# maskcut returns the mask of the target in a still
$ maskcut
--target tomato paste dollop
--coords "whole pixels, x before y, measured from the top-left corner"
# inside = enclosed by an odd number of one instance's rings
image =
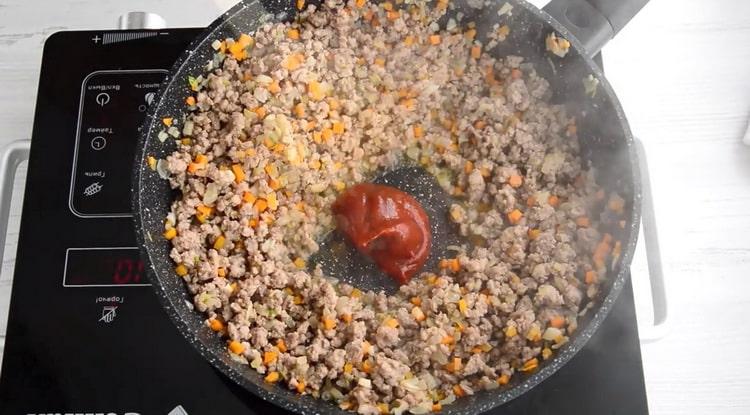
[[[431,244],[431,237],[429,219],[419,202],[407,193],[390,186],[366,183],[355,185],[343,192],[333,204],[332,209],[336,219],[338,228],[360,252],[372,258],[380,269],[400,284],[405,284],[423,265],[429,255]]]

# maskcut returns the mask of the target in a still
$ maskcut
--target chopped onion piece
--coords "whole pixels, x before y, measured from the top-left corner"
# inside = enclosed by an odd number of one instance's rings
[[[157,160],[156,170],[157,172],[162,179],[168,179],[169,177],[168,165],[166,161],[162,159]]]

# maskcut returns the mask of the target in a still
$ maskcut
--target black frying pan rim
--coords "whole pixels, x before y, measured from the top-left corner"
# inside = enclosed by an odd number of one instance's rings
[[[251,371],[248,366],[243,372],[227,363],[221,358],[227,353],[226,349],[213,348],[203,343],[196,334],[199,327],[191,327],[180,316],[175,303],[184,299],[169,296],[161,284],[151,261],[151,253],[145,240],[148,230],[143,227],[142,209],[149,203],[141,203],[142,190],[141,183],[143,174],[153,173],[145,165],[147,139],[155,136],[158,123],[156,117],[166,94],[176,80],[170,78],[190,61],[191,53],[205,42],[209,45],[213,33],[227,21],[255,2],[242,1],[220,16],[193,41],[170,69],[170,76],[160,87],[153,105],[148,110],[138,145],[133,169],[132,194],[133,217],[137,241],[143,258],[147,264],[147,274],[163,307],[179,331],[199,353],[225,375],[255,395],[284,409],[304,414],[311,413],[341,414],[347,413],[331,403],[305,396],[301,397],[290,391],[277,386],[272,392],[262,386],[263,378],[255,373],[251,374],[254,379],[244,374]],[[623,110],[612,88],[597,65],[586,54],[580,42],[562,25],[546,13],[524,0],[513,0],[515,6],[523,7],[538,19],[542,20],[571,42],[571,47],[580,54],[591,74],[600,81],[599,90],[605,94],[615,113],[622,129],[629,157],[632,185],[632,198],[628,201],[631,206],[628,233],[629,239],[623,248],[618,272],[607,295],[601,301],[588,324],[577,332],[565,346],[536,372],[511,388],[503,390],[482,392],[467,398],[474,401],[460,407],[448,404],[441,413],[466,415],[484,412],[506,403],[525,393],[553,374],[573,357],[589,340],[607,316],[630,274],[629,269],[637,241],[641,212],[641,180],[635,143]]]

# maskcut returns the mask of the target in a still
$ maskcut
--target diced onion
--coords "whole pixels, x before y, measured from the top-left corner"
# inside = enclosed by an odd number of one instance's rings
[[[364,378],[359,378],[358,381],[358,385],[364,388],[371,389],[372,387],[372,383],[370,379]]]
[[[219,186],[215,183],[211,182],[206,186],[206,190],[203,197],[203,204],[207,206],[211,206],[218,199],[219,191]]]
[[[543,339],[548,341],[552,341],[558,338],[563,335],[562,330],[559,329],[554,327],[548,327],[545,331],[542,337]]]
[[[156,170],[159,175],[162,179],[168,179],[169,177],[168,164],[165,160],[161,159],[160,158],[157,162],[156,166]]]

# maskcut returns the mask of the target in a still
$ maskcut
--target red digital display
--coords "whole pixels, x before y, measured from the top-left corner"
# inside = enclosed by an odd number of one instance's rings
[[[139,258],[139,250],[135,248],[69,248],[66,254],[66,261],[63,285],[67,287],[94,287],[117,286],[137,286],[150,285],[145,277],[143,261]]]

